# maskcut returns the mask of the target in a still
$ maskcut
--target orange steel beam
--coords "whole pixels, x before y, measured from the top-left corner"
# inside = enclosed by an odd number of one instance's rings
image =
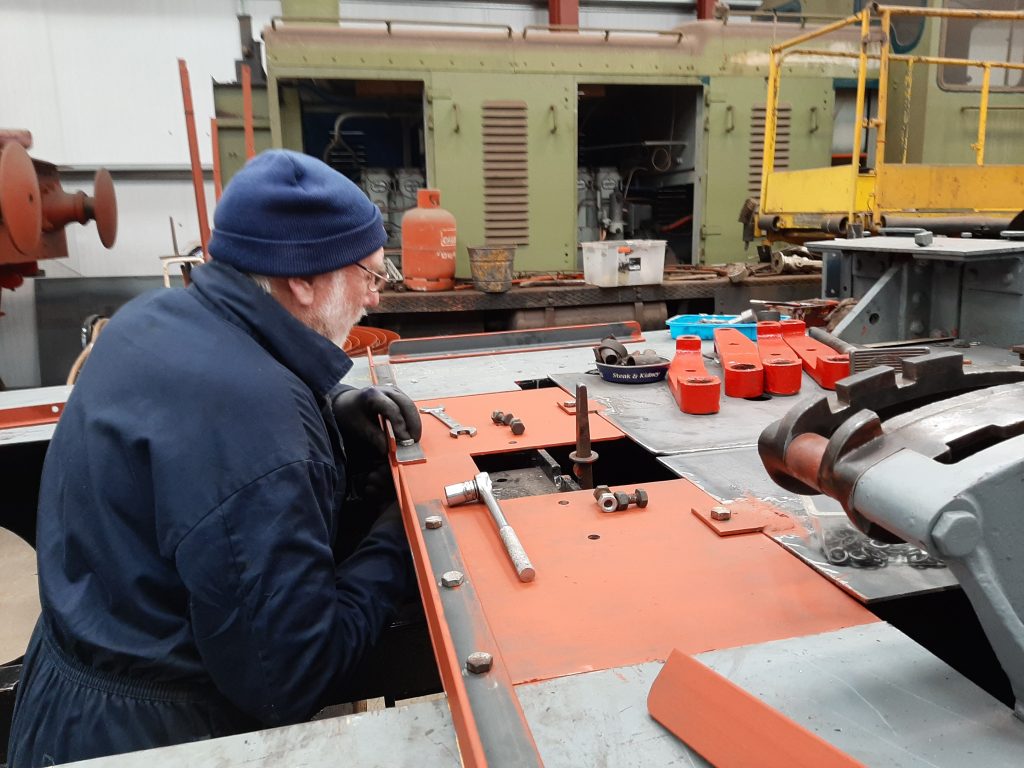
[[[215,198],[218,203],[222,193],[222,176],[219,151],[219,137],[218,124],[216,118],[211,118],[210,123],[210,130],[213,160],[213,176],[214,184]]]
[[[255,156],[253,112],[251,78],[251,67],[244,63],[241,67],[242,79],[244,136],[246,156],[247,160]]]
[[[553,26],[568,26],[579,27],[579,4],[578,0],[549,0],[549,24]]]
[[[189,75],[187,65],[184,59],[178,59],[179,69],[191,166],[194,191],[197,209],[197,214],[204,259],[209,260],[208,246],[210,234],[206,203],[205,190],[199,153]]]
[[[25,406],[0,410],[0,429],[6,429],[42,425],[57,422],[64,407],[64,403],[51,403],[41,405]]]

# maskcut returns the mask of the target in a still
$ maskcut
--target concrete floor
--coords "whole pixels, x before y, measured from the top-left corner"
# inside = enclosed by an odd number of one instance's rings
[[[0,528],[0,666],[23,656],[30,636],[40,611],[38,595],[36,554],[26,542],[7,530]]]

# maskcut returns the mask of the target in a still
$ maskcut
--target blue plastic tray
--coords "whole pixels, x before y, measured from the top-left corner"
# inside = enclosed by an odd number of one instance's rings
[[[671,338],[675,339],[683,335],[695,335],[704,340],[712,340],[715,328],[724,327],[736,329],[749,338],[756,341],[756,322],[744,323],[727,323],[737,315],[694,314],[672,316],[666,323],[670,330]],[[788,319],[784,315],[781,319]]]

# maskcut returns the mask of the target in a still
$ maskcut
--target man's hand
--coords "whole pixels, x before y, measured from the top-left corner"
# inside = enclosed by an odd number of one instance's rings
[[[353,389],[342,392],[332,401],[332,409],[346,445],[346,452],[351,456],[353,450],[361,450],[365,445],[381,457],[388,451],[387,436],[380,426],[379,416],[391,423],[396,440],[400,445],[419,441],[422,430],[421,420],[414,402],[399,389],[389,386],[372,386],[362,389]]]

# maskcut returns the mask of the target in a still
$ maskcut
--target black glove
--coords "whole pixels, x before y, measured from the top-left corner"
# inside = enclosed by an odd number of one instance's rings
[[[386,432],[382,429],[379,416],[391,423],[396,441],[400,444],[408,444],[408,441],[418,442],[421,436],[422,426],[419,413],[414,402],[399,389],[389,386],[373,386],[362,389],[351,389],[344,391],[333,399],[332,409],[346,448],[346,452],[351,459],[353,453],[369,450],[377,457],[385,456],[389,447]]]

